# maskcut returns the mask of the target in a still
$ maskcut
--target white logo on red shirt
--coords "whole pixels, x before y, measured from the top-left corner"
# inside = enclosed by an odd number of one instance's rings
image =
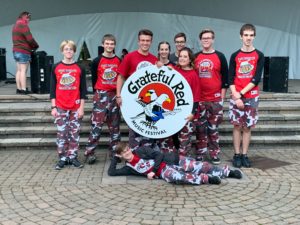
[[[241,62],[240,65],[239,69],[239,73],[244,74],[248,74],[252,71],[254,67],[253,65],[248,62],[250,61],[243,61],[245,62]]]
[[[136,70],[138,70],[152,65],[154,64],[152,64],[148,61],[142,61],[137,65]]]
[[[208,59],[206,59],[202,60],[199,64],[199,77],[202,78],[210,78],[212,77],[212,73],[213,67],[214,66],[212,61]]]

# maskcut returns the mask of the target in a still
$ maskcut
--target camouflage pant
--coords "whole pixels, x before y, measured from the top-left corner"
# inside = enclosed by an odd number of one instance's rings
[[[187,122],[185,126],[180,130],[178,134],[179,144],[179,154],[183,156],[189,156],[191,153],[191,140],[194,128],[194,124],[191,122]]]
[[[172,136],[169,137],[160,139],[158,139],[158,141],[161,152],[175,152],[176,150],[176,148],[174,142],[174,137]]]
[[[229,112],[229,116],[231,124],[249,128],[250,127],[254,127],[256,124],[258,120],[258,111],[259,97],[254,97],[256,98],[251,98],[243,99],[244,105],[245,106],[243,110],[238,109],[236,105],[234,100],[230,99]]]
[[[209,149],[209,154],[211,158],[215,157],[219,154],[220,150],[219,141],[219,133],[218,128],[221,123],[223,119],[223,102],[200,102],[199,105],[198,110],[200,114],[198,119],[195,123],[196,145],[196,155],[203,157]]]
[[[139,147],[144,146],[148,146],[153,148],[157,147],[155,139],[152,139],[147,137],[141,136],[141,135],[137,133],[133,130],[129,128],[129,146],[132,150],[132,151],[136,150]]]
[[[91,129],[86,147],[85,155],[93,154],[98,144],[98,141],[101,135],[102,128],[105,121],[107,123],[110,135],[110,144],[109,148],[112,153],[120,140],[120,111],[117,105],[115,96],[116,96],[115,92],[101,91],[97,90],[94,95],[93,100],[93,108],[91,116]]]
[[[57,151],[60,158],[69,157],[69,158],[73,158],[77,157],[78,154],[80,133],[80,127],[81,119],[78,118],[78,113],[77,111],[65,110],[58,108],[57,110],[58,114],[54,122],[56,124],[57,128],[57,138],[56,142],[57,146]]]
[[[228,166],[226,165],[222,168],[212,165],[207,162],[201,162],[189,157],[180,156],[179,165],[167,165],[162,170],[160,177],[166,181],[170,183],[183,184],[193,184],[200,185],[198,184],[208,183],[203,180],[203,176],[200,174],[206,174],[214,176],[218,176],[222,178],[228,177],[230,171]]]

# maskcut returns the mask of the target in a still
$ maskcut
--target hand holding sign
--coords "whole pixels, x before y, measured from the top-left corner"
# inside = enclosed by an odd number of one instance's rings
[[[156,66],[149,66],[142,69],[138,70],[127,79],[123,86],[121,94],[122,98],[122,104],[121,109],[124,119],[130,128],[143,136],[151,138],[164,138],[172,135],[178,132],[185,125],[186,121],[185,119],[190,116],[193,105],[193,97],[191,89],[188,83],[182,75],[175,70],[165,66],[159,68]]]

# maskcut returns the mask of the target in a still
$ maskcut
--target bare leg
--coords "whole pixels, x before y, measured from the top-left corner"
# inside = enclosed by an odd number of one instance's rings
[[[242,150],[243,150],[242,154],[247,154],[248,151],[251,138],[251,128],[245,128],[247,127],[243,128],[242,144]]]
[[[22,64],[19,64],[20,70],[19,79],[20,85],[19,89],[26,90],[26,85],[27,71],[29,64],[29,63],[24,64],[26,63]]]
[[[20,76],[21,72],[21,66],[19,65],[22,65],[17,62],[16,65],[16,72],[15,76],[17,89],[21,89],[21,85],[20,78],[21,74]]]
[[[241,138],[241,128],[238,126],[234,126],[233,131],[233,142],[235,154],[240,154]]]

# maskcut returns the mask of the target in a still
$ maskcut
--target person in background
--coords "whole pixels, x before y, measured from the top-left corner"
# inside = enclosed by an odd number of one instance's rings
[[[233,166],[238,167],[251,167],[251,163],[247,155],[251,138],[251,129],[254,127],[258,120],[259,89],[258,85],[261,79],[264,63],[264,57],[263,53],[256,49],[253,44],[256,34],[256,29],[254,25],[250,24],[244,24],[240,30],[240,37],[242,41],[242,47],[231,55],[229,67],[229,83],[231,92],[231,96],[229,110],[229,118],[234,127],[233,130],[233,143],[234,147]]]
[[[122,50],[121,60],[123,60],[126,55],[128,54],[128,50],[125,48],[123,49]]]
[[[84,114],[84,105],[87,93],[86,86],[86,79],[85,70],[76,63],[73,58],[76,51],[76,44],[71,40],[64,40],[59,47],[63,55],[63,60],[54,65],[50,81],[51,115],[54,117],[57,128],[57,139],[56,141],[59,160],[55,167],[56,170],[60,170],[66,165],[70,164],[77,168],[82,168],[83,166],[78,159],[80,124]]]
[[[170,45],[167,41],[163,41],[158,44],[158,60],[163,64],[161,65],[172,67],[170,68],[174,68],[175,66],[175,64],[170,61],[169,58],[171,49]],[[179,147],[179,143],[178,136],[177,134],[173,134],[175,135],[165,138],[159,139],[158,141],[160,146],[160,150],[163,152],[169,152],[176,151],[176,147],[177,149]]]
[[[208,151],[212,164],[220,164],[219,152],[220,154],[219,137],[219,133],[218,128],[223,119],[223,104],[228,86],[228,66],[227,61],[223,53],[215,50],[213,45],[215,38],[215,34],[213,30],[209,29],[205,29],[200,32],[199,37],[202,49],[197,55],[195,61],[195,65],[200,81],[200,100],[198,109],[199,115],[199,119],[195,122],[196,144],[196,160],[203,160]]]
[[[16,62],[16,74],[15,76],[17,89],[16,90],[16,94],[28,94],[30,93],[27,88],[26,84],[27,72],[31,59],[31,53],[39,47],[38,43],[35,40],[32,35],[29,27],[29,23],[31,19],[31,15],[28,11],[23,11],[19,16],[15,24],[12,29],[13,54],[14,58]]]
[[[93,100],[93,108],[91,116],[91,129],[86,147],[85,154],[88,164],[94,164],[96,160],[95,152],[101,133],[104,122],[106,122],[108,126],[110,135],[110,144],[109,149],[110,153],[110,157],[112,157],[114,153],[116,145],[120,140],[120,110],[116,102],[116,93],[117,69],[120,64],[121,60],[113,53],[116,45],[116,38],[111,34],[105,34],[102,39],[102,45],[104,49],[103,53],[92,61],[91,71],[95,81],[92,88],[96,89]]]
[[[181,32],[177,34],[176,34],[174,38],[174,42],[175,44],[176,50],[175,52],[171,54],[169,58],[172,63],[176,64],[178,63],[178,59],[180,50],[182,50],[185,46],[186,48],[186,37],[185,33]]]
[[[169,58],[170,58],[170,54],[171,50],[170,44],[166,41],[163,41],[159,43],[158,48],[158,60],[165,66],[171,66],[172,68],[176,65],[172,62],[171,62]]]

